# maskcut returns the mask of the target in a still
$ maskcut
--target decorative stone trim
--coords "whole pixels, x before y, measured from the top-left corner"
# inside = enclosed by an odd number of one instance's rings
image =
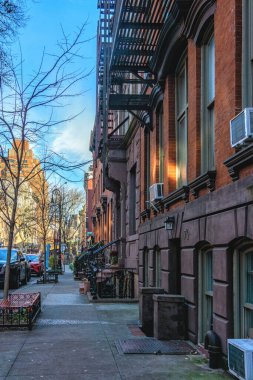
[[[159,211],[159,212],[163,213],[164,211],[164,204],[162,199],[161,201],[157,202],[155,206],[156,206]]]
[[[164,89],[164,85],[165,87],[164,81],[160,81],[153,89],[150,96],[150,104],[152,108],[156,108],[157,104],[162,101],[163,101]]]
[[[105,213],[107,210],[107,197],[108,196],[102,195],[100,201],[101,199],[101,204],[103,212]]]
[[[191,6],[187,16],[184,28],[183,33],[187,39],[191,38],[198,43],[201,38],[202,29],[205,23],[214,13],[216,9],[216,0],[196,0]]]
[[[101,214],[101,209],[102,208],[98,207],[96,209],[96,215],[98,219],[100,218]]]
[[[210,171],[209,171],[202,175],[196,178],[195,180],[188,184],[189,188],[190,188],[191,192],[195,198],[197,198],[199,193],[199,190],[204,188],[208,188],[210,191],[211,192],[215,190],[215,187],[216,171],[214,170]]]
[[[228,168],[228,172],[231,177],[233,181],[235,181],[239,179],[239,173],[240,169],[248,165],[249,164],[253,163],[253,144],[251,144],[246,147],[242,149],[238,152],[224,161],[224,165]]]
[[[182,188],[178,189],[170,194],[165,198],[163,200],[164,207],[167,209],[173,204],[177,202],[182,200],[186,202],[190,201],[189,200],[189,187],[187,186],[183,186]]]
[[[150,218],[150,209],[146,209],[140,213],[141,218],[144,223],[145,221],[145,220]]]

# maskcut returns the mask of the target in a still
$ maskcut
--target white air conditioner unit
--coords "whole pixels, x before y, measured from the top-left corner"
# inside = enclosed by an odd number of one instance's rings
[[[150,199],[151,202],[157,201],[163,198],[163,183],[155,183],[149,187]]]
[[[228,362],[229,372],[239,379],[242,380],[253,380],[253,339],[228,339]]]
[[[241,145],[246,142],[253,139],[253,108],[246,108],[241,112],[237,115],[237,116],[230,120],[230,134],[231,146],[234,147],[240,145]]]

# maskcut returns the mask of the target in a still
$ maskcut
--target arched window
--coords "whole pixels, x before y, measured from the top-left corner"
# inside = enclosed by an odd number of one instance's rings
[[[212,251],[210,247],[205,247],[199,251],[199,257],[198,274],[199,272],[198,281],[198,318],[198,342],[203,343],[206,332],[211,329],[212,324],[213,320],[213,258]]]
[[[214,149],[214,112],[215,90],[215,44],[213,31],[213,27],[205,34],[204,42],[201,48],[201,172],[202,174],[210,170],[214,169],[215,164]]]
[[[177,170],[176,174],[177,178],[177,186],[178,188],[186,184],[187,184],[187,135],[188,123],[187,119],[188,101],[188,92],[187,85],[188,87],[187,72],[187,60],[185,55],[181,60],[177,68],[175,81],[176,87],[176,140],[177,162]]]

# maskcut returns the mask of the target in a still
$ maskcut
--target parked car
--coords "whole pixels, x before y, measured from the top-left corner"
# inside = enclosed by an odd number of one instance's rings
[[[26,285],[28,279],[27,276],[27,264],[25,259],[21,252],[17,249],[12,249],[11,251],[10,270],[10,288],[18,288],[21,282]],[[7,261],[7,248],[0,248],[0,283],[4,283],[6,263]]]
[[[36,254],[26,254],[27,259],[30,267],[31,273],[32,274],[37,274],[35,275],[40,276],[43,274],[44,268],[44,264],[43,260],[40,255]]]

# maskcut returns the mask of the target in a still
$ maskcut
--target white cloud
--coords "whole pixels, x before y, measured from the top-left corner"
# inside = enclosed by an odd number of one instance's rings
[[[51,143],[52,150],[58,153],[64,154],[68,160],[86,161],[91,159],[91,153],[89,152],[89,148],[90,134],[93,127],[94,121],[94,116],[93,112],[87,110],[91,110],[92,106],[88,104],[91,101],[87,95],[87,99],[80,99],[75,102],[74,105],[71,105],[71,114],[72,115],[78,114],[83,107],[83,100],[86,104],[86,109],[79,116],[63,125],[60,125],[57,127],[56,134],[52,136],[53,140]],[[66,111],[66,115],[62,115],[61,118],[67,118],[70,116],[70,112]]]
[[[85,160],[89,160],[91,158],[91,154],[89,151],[89,143],[91,127],[91,122],[87,122],[87,118],[83,118],[79,117],[79,118],[68,123],[64,127],[60,127],[54,140],[52,144],[53,151],[66,155],[68,159],[72,160],[73,158],[81,161]]]

